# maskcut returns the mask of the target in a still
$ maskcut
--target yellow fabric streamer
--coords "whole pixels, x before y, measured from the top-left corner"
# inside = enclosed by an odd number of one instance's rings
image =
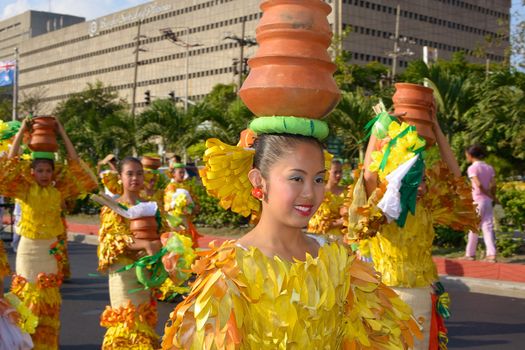
[[[193,270],[198,276],[188,297],[177,306],[166,326],[162,349],[239,349],[262,350],[287,349],[291,343],[297,349],[408,349],[413,343],[413,335],[420,335],[416,322],[412,319],[410,307],[403,303],[392,290],[379,282],[379,277],[368,264],[361,262],[344,247],[335,243],[321,247],[317,258],[307,255],[306,260],[290,262],[267,257],[259,249],[251,248],[246,250],[229,241],[218,247],[210,245],[211,251],[201,252],[202,257],[194,263]]]

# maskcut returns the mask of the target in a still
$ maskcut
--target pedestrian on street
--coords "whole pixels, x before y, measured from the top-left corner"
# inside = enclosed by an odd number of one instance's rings
[[[486,155],[484,149],[479,145],[472,145],[466,149],[465,154],[467,162],[471,164],[467,169],[467,173],[472,185],[472,196],[474,201],[477,205],[478,214],[480,217],[480,227],[483,237],[486,249],[486,256],[484,260],[488,262],[496,262],[496,250],[494,228],[494,220],[493,203],[495,199],[496,184],[495,177],[495,172],[493,167],[483,161]],[[469,231],[465,257],[466,260],[475,260],[479,232]]]

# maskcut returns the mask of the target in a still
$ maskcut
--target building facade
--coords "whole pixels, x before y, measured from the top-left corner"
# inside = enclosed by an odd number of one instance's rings
[[[99,81],[110,87],[131,104],[135,92],[135,106],[139,109],[145,106],[145,92],[149,92],[151,99],[168,98],[171,94],[194,101],[201,99],[218,83],[237,83],[238,77],[234,74],[241,68],[233,62],[243,57],[248,58],[255,53],[256,46],[250,46],[260,16],[259,0],[158,0],[93,20],[74,24],[33,37],[27,36],[16,44],[19,52],[19,91],[26,95],[39,90],[46,105],[44,112],[51,113],[57,104],[72,94],[85,88],[87,84]],[[343,41],[343,48],[352,52],[352,63],[360,64],[377,61],[391,67],[395,58],[397,69],[403,69],[411,59],[421,59],[424,45],[435,48],[440,58],[450,58],[455,51],[465,51],[469,60],[481,62],[487,59],[497,62],[505,60],[504,51],[508,46],[510,0],[333,0],[328,2],[333,8],[329,21],[337,35],[351,26],[351,31]],[[474,56],[475,51],[484,45],[486,36],[503,38],[503,44],[486,48],[484,58]],[[0,29],[15,18],[27,16],[28,13],[0,22]],[[391,40],[396,38],[396,19],[398,24],[397,40]],[[395,41],[399,49],[393,52]],[[6,55],[0,46],[0,55]]]

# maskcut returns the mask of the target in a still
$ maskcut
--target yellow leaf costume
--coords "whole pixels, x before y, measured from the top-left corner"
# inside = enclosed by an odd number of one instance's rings
[[[347,195],[345,190],[339,196],[329,191],[325,191],[325,196],[323,201],[313,217],[309,220],[307,231],[311,233],[326,235],[340,236],[344,233],[342,227],[332,227],[333,222],[341,218],[340,210],[344,203],[344,201]]]
[[[0,157],[0,164],[0,194],[17,199],[21,206],[21,220],[19,226],[19,232],[22,237],[17,252],[17,274],[13,279],[11,290],[38,318],[38,324],[32,338],[36,349],[57,349],[60,324],[59,318],[61,299],[59,288],[61,281],[56,259],[50,253],[51,246],[57,241],[57,237],[63,233],[65,228],[61,219],[62,203],[66,198],[73,198],[97,188],[96,179],[88,167],[81,161],[69,161],[67,165],[56,165],[54,175],[55,184],[42,187],[35,182],[30,171],[30,162],[24,161],[14,158]]]
[[[439,162],[426,171],[427,187],[427,193],[416,202],[416,208],[415,215],[409,213],[404,227],[400,228],[396,222],[387,223],[371,216],[381,212],[376,205],[384,191],[379,187],[366,201],[366,194],[363,181],[358,181],[352,192],[354,197],[349,210],[351,219],[358,224],[349,226],[348,241],[359,241],[362,253],[371,256],[376,269],[381,275],[382,282],[389,286],[394,288],[405,297],[430,303],[431,285],[438,281],[437,271],[432,259],[432,245],[435,234],[434,225],[439,224],[452,227],[457,230],[467,230],[477,226],[478,219],[471,197],[471,190],[464,178],[455,178],[443,162]],[[424,331],[428,341],[430,316],[425,316],[426,325]],[[366,227],[361,224],[375,223],[368,234]]]
[[[155,331],[157,320],[157,314],[156,303],[150,290],[141,290],[131,294],[129,291],[143,288],[137,280],[134,269],[121,272],[115,272],[120,268],[134,262],[137,258],[138,252],[134,252],[127,249],[134,239],[129,227],[129,221],[107,207],[103,207],[100,214],[101,222],[99,233],[99,246],[97,252],[99,260],[99,271],[109,272],[109,279],[111,306],[107,306],[101,317],[100,325],[107,329],[101,349],[155,349],[159,338]]]
[[[211,246],[194,265],[193,269],[199,276],[187,298],[174,311],[166,327],[162,345],[164,349],[367,349],[402,349],[411,346],[412,333],[418,333],[416,324],[411,318],[410,308],[399,299],[396,294],[379,282],[379,276],[365,263],[360,262],[341,245],[334,243],[320,247],[318,257],[307,256],[305,261],[284,261],[277,257],[269,258],[256,248],[243,249],[230,240],[219,247]]]

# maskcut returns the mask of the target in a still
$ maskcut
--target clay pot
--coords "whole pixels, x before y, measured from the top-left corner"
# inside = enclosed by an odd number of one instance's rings
[[[149,217],[143,217],[135,219],[130,219],[130,229],[133,234],[135,238],[140,239],[148,240],[152,241],[161,239],[157,231],[157,221],[155,216],[151,216]]]
[[[162,165],[161,160],[162,159],[158,158],[147,156],[143,156],[141,160],[141,162],[144,168],[155,170],[159,168]]]
[[[418,134],[426,140],[428,148],[435,143],[435,136],[432,127],[433,110],[434,106],[433,94],[433,90],[429,88],[415,84],[405,83],[395,83],[396,91],[392,99],[394,104],[394,113],[407,113],[405,116],[398,118],[407,123],[416,127]]]
[[[50,116],[43,116],[39,117],[34,117],[32,120],[30,136],[28,147],[33,151],[52,152],[56,152],[58,149],[58,144],[56,138],[56,121],[54,117]]]
[[[327,115],[338,103],[340,96],[339,90],[332,76],[336,68],[327,52],[332,34],[326,17],[332,8],[322,0],[268,0],[261,3],[263,15],[256,31],[256,37],[260,46],[255,56],[248,61],[251,70],[238,94],[251,111],[258,116],[292,116],[319,119]]]

